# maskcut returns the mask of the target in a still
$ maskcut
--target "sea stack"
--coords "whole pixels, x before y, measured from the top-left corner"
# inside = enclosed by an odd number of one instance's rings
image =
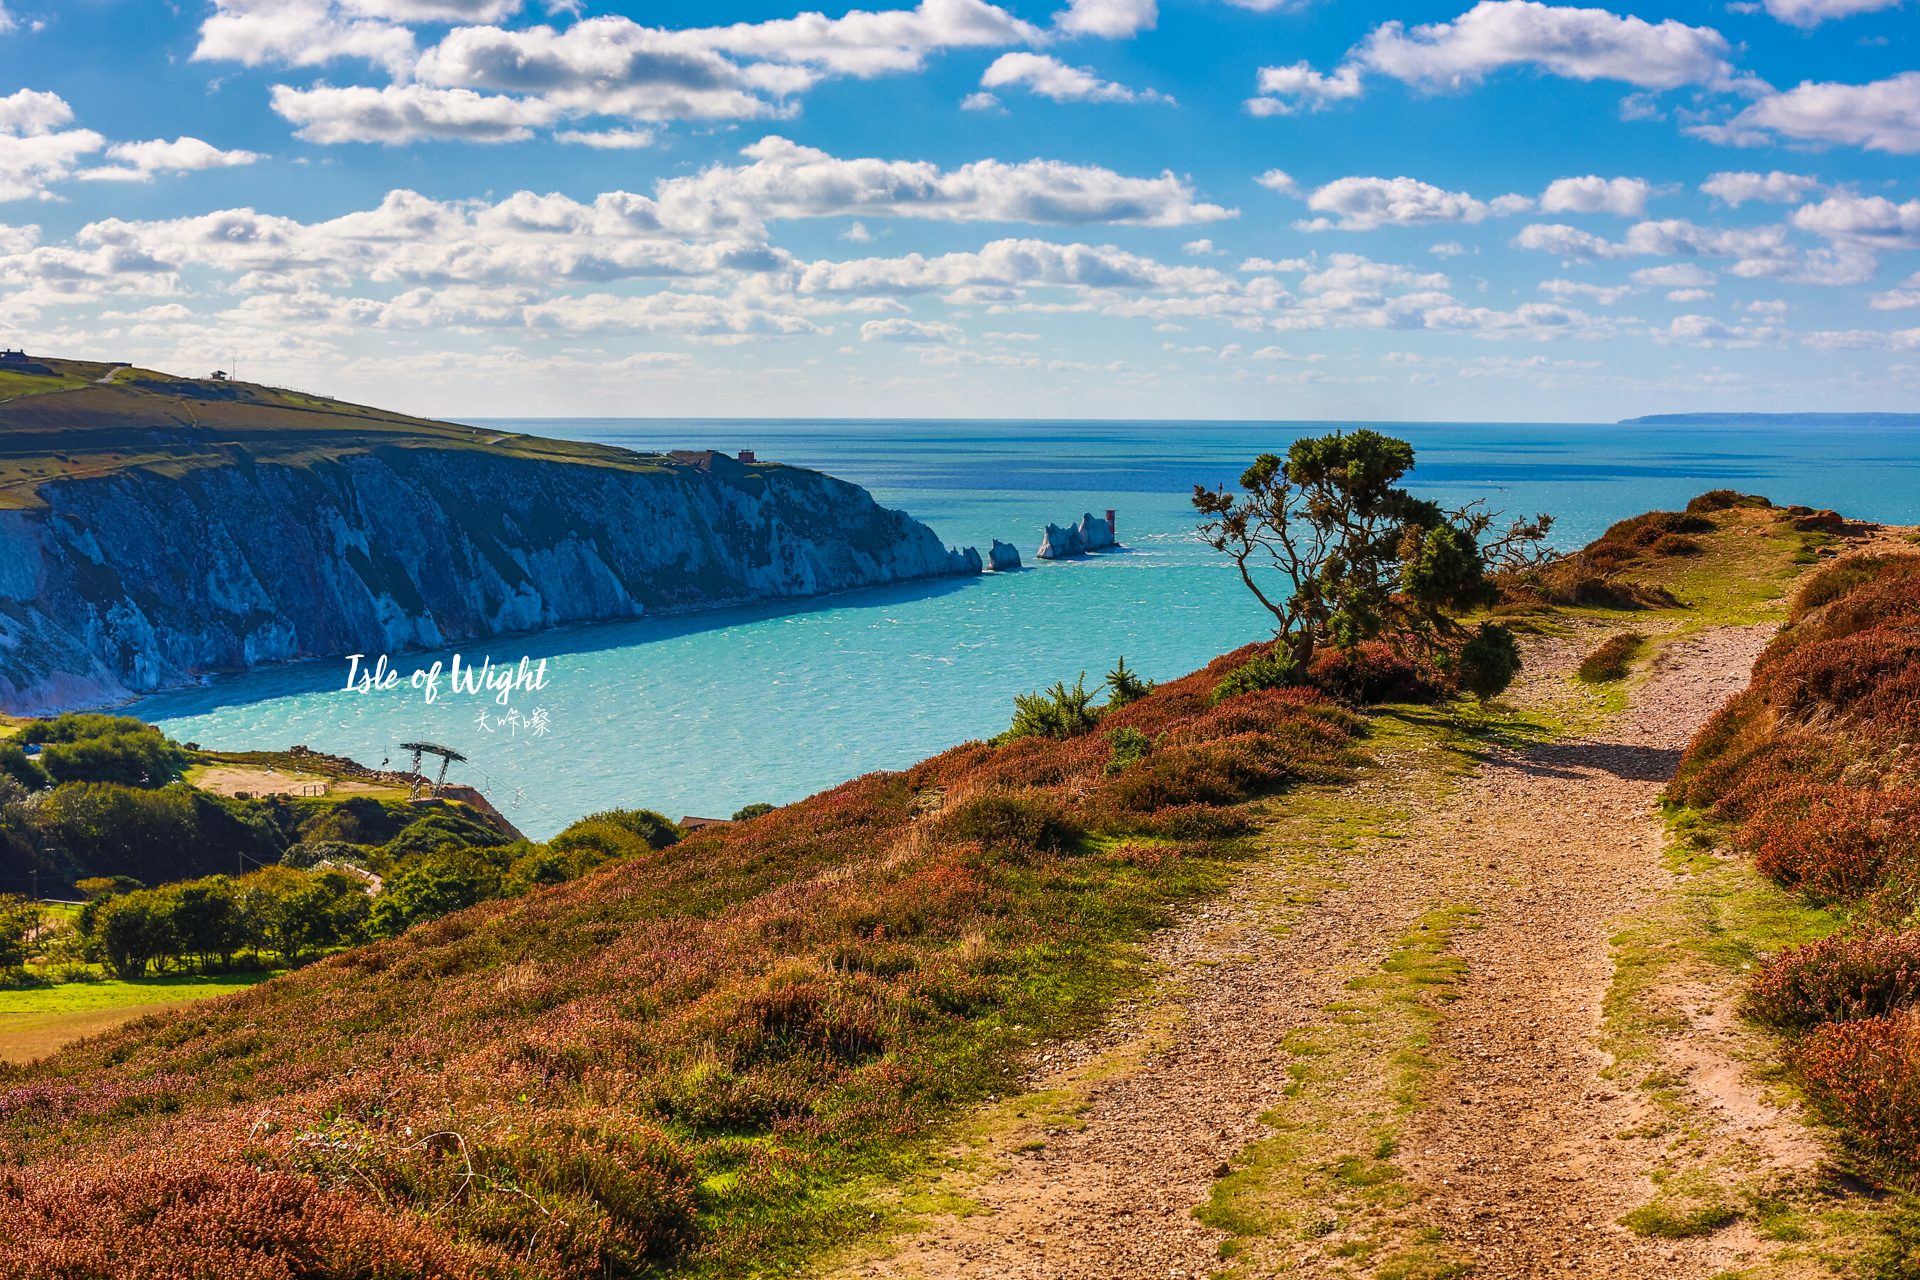
[[[1116,544],[1113,532],[1113,526],[1109,520],[1096,518],[1090,513],[1085,513],[1077,531],[1081,541],[1086,550],[1091,551],[1112,547]]]
[[[1047,524],[1040,548],[1037,552],[1037,558],[1044,560],[1053,560],[1086,554],[1087,549],[1077,528],[1070,526],[1064,529],[1052,524]]]
[[[994,539],[988,555],[988,566],[995,571],[1004,571],[1021,568],[1022,564],[1020,554],[1014,545]]]

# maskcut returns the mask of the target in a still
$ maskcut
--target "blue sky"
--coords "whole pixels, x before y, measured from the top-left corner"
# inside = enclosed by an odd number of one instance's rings
[[[0,0],[0,344],[192,373],[232,367],[241,377],[436,415],[953,416],[1595,420],[1682,410],[1920,410],[1920,21],[1898,0],[1773,0],[1610,9],[1509,0],[1386,5],[1324,0],[935,0],[899,9],[479,0]]]

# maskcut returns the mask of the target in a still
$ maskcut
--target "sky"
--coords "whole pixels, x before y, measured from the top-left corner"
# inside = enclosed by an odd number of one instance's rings
[[[1920,410],[1920,0],[1771,0],[1594,8],[1513,0],[1362,4],[1352,0],[926,0],[915,7],[802,11],[767,0],[649,3],[530,0],[0,0],[0,346],[203,375],[218,367],[245,379],[435,416],[987,417],[1591,421],[1686,410]]]

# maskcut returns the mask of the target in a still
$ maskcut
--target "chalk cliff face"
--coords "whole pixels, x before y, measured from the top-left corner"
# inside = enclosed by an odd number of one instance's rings
[[[190,681],[201,674],[308,657],[399,652],[575,621],[821,593],[926,577],[980,572],[977,552],[947,550],[924,524],[880,507],[865,490],[819,473],[708,454],[682,454],[625,467],[496,455],[474,450],[378,446],[312,461],[131,469],[102,477],[58,479],[37,488],[44,507],[0,511],[0,711],[24,715],[103,704]]]

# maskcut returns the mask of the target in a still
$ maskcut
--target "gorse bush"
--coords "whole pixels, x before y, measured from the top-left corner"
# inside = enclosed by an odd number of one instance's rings
[[[1709,490],[1686,503],[1685,512],[1695,514],[1721,511],[1744,507],[1765,509],[1773,506],[1764,496],[1743,494],[1731,489]]]
[[[1226,882],[1228,846],[1250,823],[1233,802],[1303,780],[1351,780],[1359,721],[1308,689],[1261,690],[1213,704],[1211,688],[1253,654],[1247,649],[1103,714],[1099,733],[961,745],[901,772],[870,774],[748,821],[712,826],[655,849],[642,822],[597,815],[564,841],[459,850],[509,887],[519,869],[537,883],[544,858],[626,849],[582,877],[488,900],[325,957],[244,993],[132,1023],[30,1066],[0,1066],[0,1271],[28,1247],[7,1216],[36,1205],[32,1239],[116,1275],[129,1239],[149,1257],[204,1274],[535,1276],[568,1279],[674,1271],[734,1276],[760,1270],[770,1248],[803,1249],[845,1239],[847,1197],[909,1144],[933,1140],[959,1106],[1008,1089],[1033,1038],[1082,1031],[1110,998],[1140,981],[1133,943],[1170,919],[1169,904]],[[452,854],[411,852],[384,871],[396,902],[409,875]],[[1135,735],[1152,749],[1110,776],[1105,768]],[[290,885],[315,873],[272,867]],[[98,910],[139,896],[107,892]],[[447,885],[420,883],[423,902]]]

